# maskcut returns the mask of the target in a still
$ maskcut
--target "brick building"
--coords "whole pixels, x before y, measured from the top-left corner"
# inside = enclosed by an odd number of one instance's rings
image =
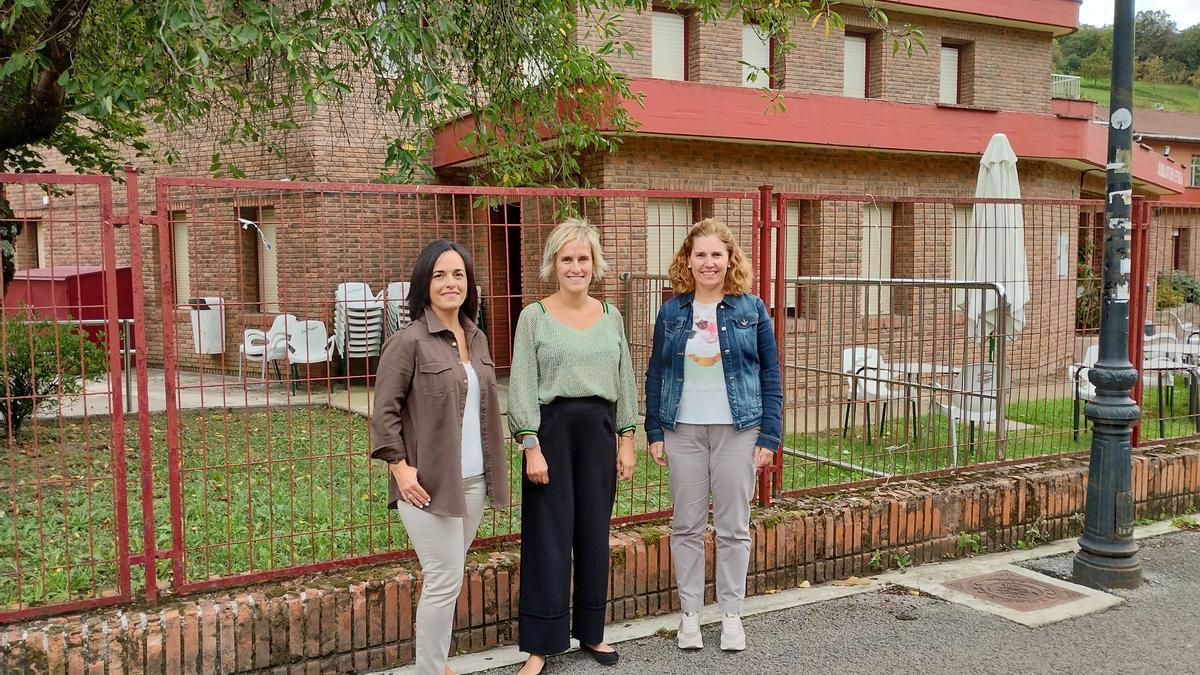
[[[658,276],[687,224],[700,215],[718,215],[749,235],[754,199],[728,197],[769,183],[780,196],[779,215],[787,225],[785,273],[912,277],[953,277],[955,247],[971,205],[951,201],[974,194],[979,156],[993,132],[1005,132],[1019,157],[1023,195],[1031,199],[1102,198],[1107,133],[1086,101],[1051,98],[1052,39],[1077,28],[1077,0],[1016,0],[1009,2],[914,0],[888,4],[891,23],[921,25],[929,51],[893,54],[888,39],[853,4],[839,6],[847,25],[844,33],[795,27],[796,50],[776,59],[769,38],[736,18],[703,24],[686,9],[627,14],[620,24],[638,51],[612,57],[643,100],[624,103],[638,126],[616,153],[585,157],[583,177],[597,189],[672,191],[673,195],[579,200],[586,215],[606,228],[622,272]],[[481,273],[495,352],[504,355],[513,313],[545,288],[535,279],[542,235],[564,210],[561,200],[529,194],[508,199],[374,189],[363,184],[379,175],[389,122],[376,111],[370,92],[364,89],[338,106],[303,114],[299,128],[277,132],[283,156],[246,147],[233,158],[256,182],[232,185],[187,180],[163,186],[154,203],[144,197],[143,212],[170,218],[162,228],[147,228],[143,238],[149,316],[162,317],[160,269],[174,270],[176,304],[198,295],[224,297],[228,308],[225,359],[192,355],[186,309],[174,312],[183,364],[233,370],[243,327],[265,327],[279,311],[327,321],[332,318],[333,287],[341,281],[368,281],[374,290],[407,277],[416,249],[432,236],[455,236],[470,244],[486,271]],[[1046,284],[1028,309],[1034,319],[1015,355],[1034,370],[1054,369],[1071,359],[1070,347],[1042,339],[1071,330],[1062,303],[1074,303],[1073,261],[1081,244],[1079,207],[1066,205],[1025,210],[1030,275]],[[1133,153],[1135,192],[1151,199],[1183,190],[1183,167],[1172,159],[1141,145]],[[473,157],[455,143],[473,121],[467,117],[439,132],[431,160],[441,183],[463,184]],[[55,247],[62,258],[90,256],[68,232],[29,227],[19,247],[21,266],[45,265]],[[857,296],[863,306],[853,318],[877,329],[922,313],[900,295]],[[170,168],[149,167],[147,174],[204,175],[216,141],[202,133],[177,141],[183,161]],[[765,67],[782,93],[778,110],[746,76],[744,61]],[[794,318],[813,320],[795,288],[788,299]],[[857,202],[820,199],[829,193],[864,195]],[[916,196],[948,199],[938,204],[888,200]],[[151,357],[161,356],[161,331],[152,331]],[[128,243],[118,240],[118,258],[128,260]],[[621,292],[619,281],[610,280],[606,292]]]

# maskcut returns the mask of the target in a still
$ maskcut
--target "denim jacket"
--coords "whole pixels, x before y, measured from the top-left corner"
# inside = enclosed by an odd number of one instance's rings
[[[780,447],[782,428],[782,390],[777,348],[772,324],[763,301],[749,293],[738,296],[726,294],[716,307],[718,334],[728,398],[735,429],[740,430],[760,425],[760,433],[757,445],[773,451]],[[674,430],[683,386],[684,352],[692,320],[694,293],[687,293],[675,297],[662,305],[655,324],[653,346],[646,377],[646,413],[645,428],[649,442],[663,441],[665,428]]]

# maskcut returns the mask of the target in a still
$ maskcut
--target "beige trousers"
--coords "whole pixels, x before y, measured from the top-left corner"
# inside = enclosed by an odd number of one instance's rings
[[[421,675],[442,675],[447,662],[457,598],[462,587],[466,554],[475,537],[482,515],[486,494],[485,477],[481,475],[464,480],[467,509],[467,517],[450,517],[433,515],[401,501],[397,503],[397,509],[422,568],[424,579],[415,622],[415,672]]]
[[[669,482],[673,505],[671,546],[681,607],[684,612],[697,612],[703,607],[705,583],[705,549],[704,540],[711,494],[716,550],[716,594],[720,609],[726,613],[739,613],[744,598],[751,543],[749,528],[750,504],[755,487],[754,449],[760,430],[756,426],[738,432],[729,424],[698,425],[679,423],[674,431],[665,430],[664,445],[670,468]]]

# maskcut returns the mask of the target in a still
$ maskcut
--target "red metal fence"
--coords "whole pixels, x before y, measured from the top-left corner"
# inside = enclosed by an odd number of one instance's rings
[[[647,362],[655,313],[670,291],[665,276],[671,256],[692,221],[712,215],[728,223],[755,263],[757,291],[772,309],[784,370],[786,439],[773,471],[764,475],[759,496],[824,490],[1086,449],[1087,437],[1072,430],[1073,375],[1094,339],[1088,238],[1101,203],[1070,200],[1022,200],[1030,302],[1021,332],[1001,326],[990,345],[967,332],[964,294],[993,287],[965,284],[955,262],[976,223],[970,214],[997,204],[966,199],[774,194],[768,186],[753,192],[687,192],[493,188],[160,178],[146,191],[127,173],[123,216],[116,217],[108,178],[0,175],[0,184],[24,228],[17,241],[19,273],[53,264],[98,265],[103,278],[102,311],[108,336],[132,325],[131,349],[104,339],[107,373],[88,380],[82,397],[60,388],[20,432],[10,425],[0,521],[0,574],[0,622],[124,601],[139,593],[154,602],[161,586],[183,593],[412,555],[401,525],[385,508],[386,468],[368,459],[372,375],[381,341],[407,321],[404,283],[421,246],[438,237],[454,238],[472,251],[482,302],[481,318],[501,375],[508,367],[516,318],[522,307],[554,290],[538,276],[548,230],[568,215],[585,216],[599,228],[611,268],[595,292],[621,310],[636,368]],[[665,472],[640,453],[634,481],[620,486],[615,518],[622,521],[664,517],[670,508]],[[489,510],[479,533],[481,544],[520,536],[515,507]],[[1009,386],[992,393],[965,386],[958,374],[988,363],[1008,372]],[[994,421],[949,420],[946,404],[988,397],[1001,412]],[[135,360],[136,417],[110,413],[131,404],[122,388],[122,356]],[[1167,437],[1187,430],[1191,412],[1174,399],[1163,411]],[[889,367],[845,367],[843,355],[872,349]],[[519,454],[509,441],[511,476],[519,489]],[[78,303],[66,312],[77,320],[85,307]]]

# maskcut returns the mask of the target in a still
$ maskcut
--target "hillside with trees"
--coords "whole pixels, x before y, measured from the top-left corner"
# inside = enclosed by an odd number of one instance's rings
[[[1139,91],[1135,91],[1135,105],[1153,107],[1159,104],[1169,110],[1200,111],[1200,24],[1181,30],[1165,11],[1142,11],[1137,13],[1135,27],[1135,77]],[[1083,94],[1090,98],[1102,98],[1101,103],[1107,103],[1106,91],[1110,75],[1112,52],[1112,26],[1097,27],[1084,25],[1077,32],[1057,39],[1054,46],[1054,72],[1077,75],[1083,79]]]

